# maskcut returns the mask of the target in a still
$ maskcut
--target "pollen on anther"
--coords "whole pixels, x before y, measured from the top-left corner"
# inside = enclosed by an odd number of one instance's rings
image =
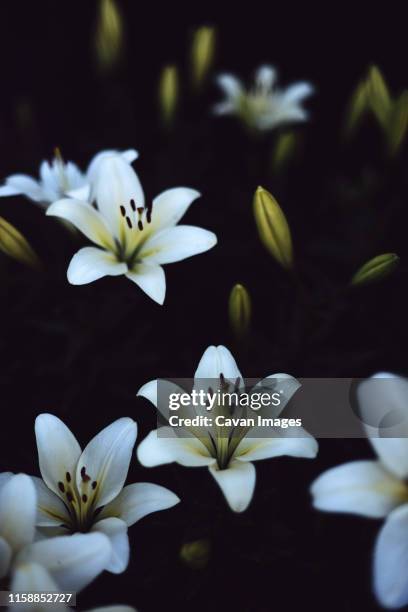
[[[131,199],[130,201],[130,205],[133,211],[135,212],[136,210],[136,205],[134,199]]]
[[[82,498],[83,503],[87,503],[88,499],[87,495],[85,493],[84,495],[83,493]]]
[[[90,479],[90,475],[89,477],[86,473],[86,468],[87,467],[83,466],[80,471],[83,482],[88,482]]]
[[[129,228],[130,229],[132,229],[132,224],[130,219],[127,215],[126,217],[126,221]]]
[[[69,490],[67,493],[67,498],[69,503],[73,502],[74,498],[73,499],[73,495]]]
[[[126,210],[124,206],[122,204],[120,207],[120,211],[123,217],[127,216],[126,215]]]
[[[58,482],[58,486],[61,492],[64,493],[65,491],[65,487],[63,483],[64,482],[59,481],[61,482]]]
[[[138,229],[141,231],[143,231],[143,224],[141,220],[139,220],[138,223]]]
[[[71,482],[71,476],[69,472],[66,472],[66,479],[68,483]]]
[[[151,223],[151,209],[147,209],[146,217],[147,221],[147,223]]]
[[[95,490],[97,485],[97,481],[93,481],[91,487],[92,485],[92,489]]]

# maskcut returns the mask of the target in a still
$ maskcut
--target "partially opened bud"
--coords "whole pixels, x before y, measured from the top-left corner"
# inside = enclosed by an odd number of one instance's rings
[[[163,68],[160,78],[159,85],[159,103],[162,119],[165,124],[170,125],[173,121],[177,106],[179,91],[179,84],[178,71],[176,65],[170,65]]]
[[[209,560],[211,551],[211,545],[208,539],[200,539],[192,542],[185,543],[180,550],[180,558],[185,564],[194,569],[203,569],[207,564]]]
[[[216,36],[214,27],[203,26],[196,30],[193,37],[191,51],[191,61],[193,82],[196,87],[200,87],[205,79],[212,65],[215,54],[215,46]]]
[[[12,225],[2,217],[0,217],[0,250],[10,257],[24,264],[37,268],[41,265],[38,257],[22,234]]]
[[[231,327],[237,337],[242,337],[246,335],[249,330],[251,319],[251,298],[246,288],[240,284],[236,284],[231,291],[229,299],[229,315]]]
[[[378,120],[383,127],[386,127],[392,107],[392,100],[386,83],[378,67],[376,66],[372,66],[369,71],[368,81],[367,81],[369,101],[372,109]]]
[[[296,135],[293,131],[289,131],[282,134],[278,137],[276,144],[273,151],[272,165],[275,172],[279,172],[288,164],[293,157],[296,151],[297,143],[297,139]]]
[[[96,58],[101,70],[106,71],[110,70],[117,62],[121,54],[123,46],[123,29],[122,18],[114,0],[100,0],[99,5],[99,11],[96,31],[95,36],[95,48]]]
[[[399,261],[399,257],[393,253],[386,253],[375,257],[367,262],[360,268],[357,271],[352,278],[351,282],[352,286],[368,284],[379,280],[389,275],[396,267]]]
[[[279,205],[271,194],[266,190],[259,186],[255,193],[253,204],[255,219],[261,241],[274,257],[284,268],[289,269],[293,268],[293,250],[290,229],[285,216]]]

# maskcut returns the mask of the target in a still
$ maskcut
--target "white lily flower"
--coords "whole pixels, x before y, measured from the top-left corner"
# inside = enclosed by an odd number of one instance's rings
[[[36,590],[59,590],[63,589],[78,591],[85,587],[100,573],[104,570],[111,557],[111,547],[108,537],[102,534],[78,534],[72,537],[64,536],[38,542],[35,542],[36,529],[37,499],[36,489],[31,478],[24,474],[2,473],[0,477],[0,578],[10,576],[12,590],[18,590],[30,566],[31,574],[36,576]]]
[[[310,96],[314,91],[312,85],[306,82],[296,83],[284,89],[276,88],[277,72],[272,66],[264,65],[256,70],[254,86],[250,89],[246,90],[243,83],[232,74],[220,74],[217,79],[218,84],[226,96],[225,100],[214,107],[215,114],[221,115],[230,114],[238,116],[248,127],[261,131],[269,130],[284,124],[306,121],[308,114],[301,106],[304,99]]]
[[[382,605],[388,608],[398,608],[408,604],[408,576],[406,569],[408,562],[408,434],[405,430],[405,437],[380,437],[378,428],[376,437],[368,438],[377,455],[377,459],[353,461],[328,470],[318,477],[311,486],[314,507],[323,511],[350,513],[372,518],[386,518],[377,538],[374,553],[373,577],[376,596]],[[408,379],[388,374],[378,374],[362,384],[359,391],[359,402],[363,419],[380,424],[381,418],[380,412],[388,411],[391,407],[393,413],[407,417],[408,401]],[[378,378],[388,378],[387,383],[382,386],[378,385]],[[372,423],[366,428],[368,433],[374,434]]]
[[[236,512],[242,512],[247,508],[253,496],[256,475],[252,461],[286,455],[297,457],[312,458],[316,456],[318,448],[316,440],[300,427],[296,431],[298,437],[294,437],[289,429],[282,429],[274,438],[265,438],[257,428],[241,427],[231,427],[228,437],[224,429],[210,428],[204,438],[202,428],[198,432],[191,429],[192,437],[176,437],[171,427],[161,428],[159,437],[158,430],[151,431],[139,446],[137,453],[140,463],[149,467],[175,462],[184,466],[195,467],[206,466],[220,487],[231,509]],[[219,380],[222,387],[225,380],[242,381],[242,376],[230,351],[224,346],[210,346],[203,354],[195,374],[195,386],[200,386],[204,379]],[[275,374],[266,378],[274,378],[284,383],[287,393],[279,408],[280,412],[299,385],[294,378],[285,374]],[[147,398],[158,408],[157,380],[147,383],[138,391],[138,395]]]
[[[166,283],[162,264],[172,263],[206,251],[213,247],[217,241],[215,234],[198,227],[177,224],[192,203],[200,194],[192,189],[179,187],[167,190],[154,199],[152,206],[145,206],[144,194],[138,178],[131,166],[118,156],[108,156],[100,162],[94,183],[92,199],[96,199],[96,209],[79,200],[63,199],[56,202],[47,209],[47,215],[60,217],[72,223],[98,247],[85,247],[75,254],[69,265],[67,274],[69,282],[76,285],[86,284],[108,275],[113,276],[124,275],[139,286],[147,295],[160,304],[164,302]]]
[[[137,433],[137,424],[130,418],[118,419],[95,436],[82,451],[75,437],[61,420],[50,414],[42,414],[37,417],[35,425],[40,470],[43,479],[33,478],[38,493],[38,504],[37,525],[44,534],[87,532],[101,532],[109,538],[111,545],[111,556],[105,568],[110,572],[119,573],[126,569],[129,558],[128,528],[147,514],[172,507],[180,501],[178,497],[166,488],[151,483],[140,483],[124,486]]]
[[[24,174],[17,174],[9,176],[6,180],[4,185],[0,187],[0,197],[23,195],[45,207],[65,196],[76,197],[86,200],[90,197],[91,185],[96,173],[99,163],[104,157],[112,155],[116,151],[108,150],[102,151],[93,157],[85,174],[71,161],[65,162],[57,148],[52,162],[43,161],[40,166],[38,180]],[[130,165],[138,156],[138,152],[132,149],[120,153],[121,157]]]

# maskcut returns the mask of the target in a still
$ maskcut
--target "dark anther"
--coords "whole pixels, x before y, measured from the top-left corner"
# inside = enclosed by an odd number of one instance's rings
[[[67,493],[67,496],[68,502],[71,502],[69,503],[73,502],[74,499],[72,494],[69,490]]]
[[[71,476],[69,472],[66,472],[66,479],[68,483],[71,482]]]
[[[120,211],[123,217],[127,216],[126,215],[126,210],[124,206],[122,204],[120,207]]]
[[[65,491],[65,487],[63,483],[64,482],[59,481],[61,482],[58,482],[58,486],[61,492],[64,493]]]
[[[126,221],[129,228],[130,229],[132,229],[132,224],[130,219],[127,215],[126,217]]]
[[[88,498],[86,494],[84,494],[83,493],[82,498],[83,503],[86,503],[88,500]]]
[[[225,378],[223,374],[224,373],[220,373],[220,381],[222,386],[226,385],[225,384]]]
[[[95,490],[97,485],[97,481],[93,481],[92,484],[92,489]]]
[[[143,224],[141,220],[139,220],[138,223],[138,227],[141,232],[143,229]]]
[[[146,215],[147,223],[151,223],[151,211],[150,207],[147,211]]]
[[[134,199],[131,199],[130,202],[131,207],[134,212],[136,211],[136,205]]]
[[[91,479],[90,478],[86,473],[86,468],[84,465],[81,469],[81,475],[83,482],[87,482]]]
[[[144,208],[142,207],[138,207],[137,210],[140,216],[141,214],[142,216],[142,214],[144,210]]]

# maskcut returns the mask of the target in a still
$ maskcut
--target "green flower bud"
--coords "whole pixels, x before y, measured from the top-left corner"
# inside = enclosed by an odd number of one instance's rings
[[[186,543],[182,546],[179,554],[181,559],[185,564],[194,569],[203,569],[207,564],[209,560],[211,551],[211,544],[209,540],[203,539],[198,540]]]
[[[159,103],[161,114],[163,121],[166,125],[170,125],[173,122],[177,106],[179,93],[179,80],[177,67],[174,65],[168,65],[163,68],[159,82]]]
[[[0,216],[0,250],[10,257],[24,264],[37,268],[41,265],[38,257],[22,234],[11,224]]]
[[[246,288],[240,284],[236,284],[232,289],[229,299],[229,315],[231,327],[237,337],[242,337],[247,334],[250,326],[252,309],[250,296]]]
[[[367,262],[360,268],[357,271],[352,278],[351,282],[352,286],[368,284],[372,282],[375,282],[389,275],[395,268],[398,264],[399,258],[395,253],[385,253],[377,256]]]
[[[191,62],[193,83],[196,87],[200,87],[204,81],[213,63],[215,53],[216,33],[213,27],[204,26],[197,29],[194,34],[193,37],[191,49]]]
[[[114,0],[100,0],[98,18],[95,36],[95,49],[96,59],[102,71],[109,71],[118,61],[122,51],[123,45],[123,27],[121,15]]]
[[[274,257],[284,268],[289,269],[293,268],[293,250],[290,229],[285,216],[279,205],[271,194],[266,190],[259,186],[255,193],[253,204],[255,219],[261,241]]]

